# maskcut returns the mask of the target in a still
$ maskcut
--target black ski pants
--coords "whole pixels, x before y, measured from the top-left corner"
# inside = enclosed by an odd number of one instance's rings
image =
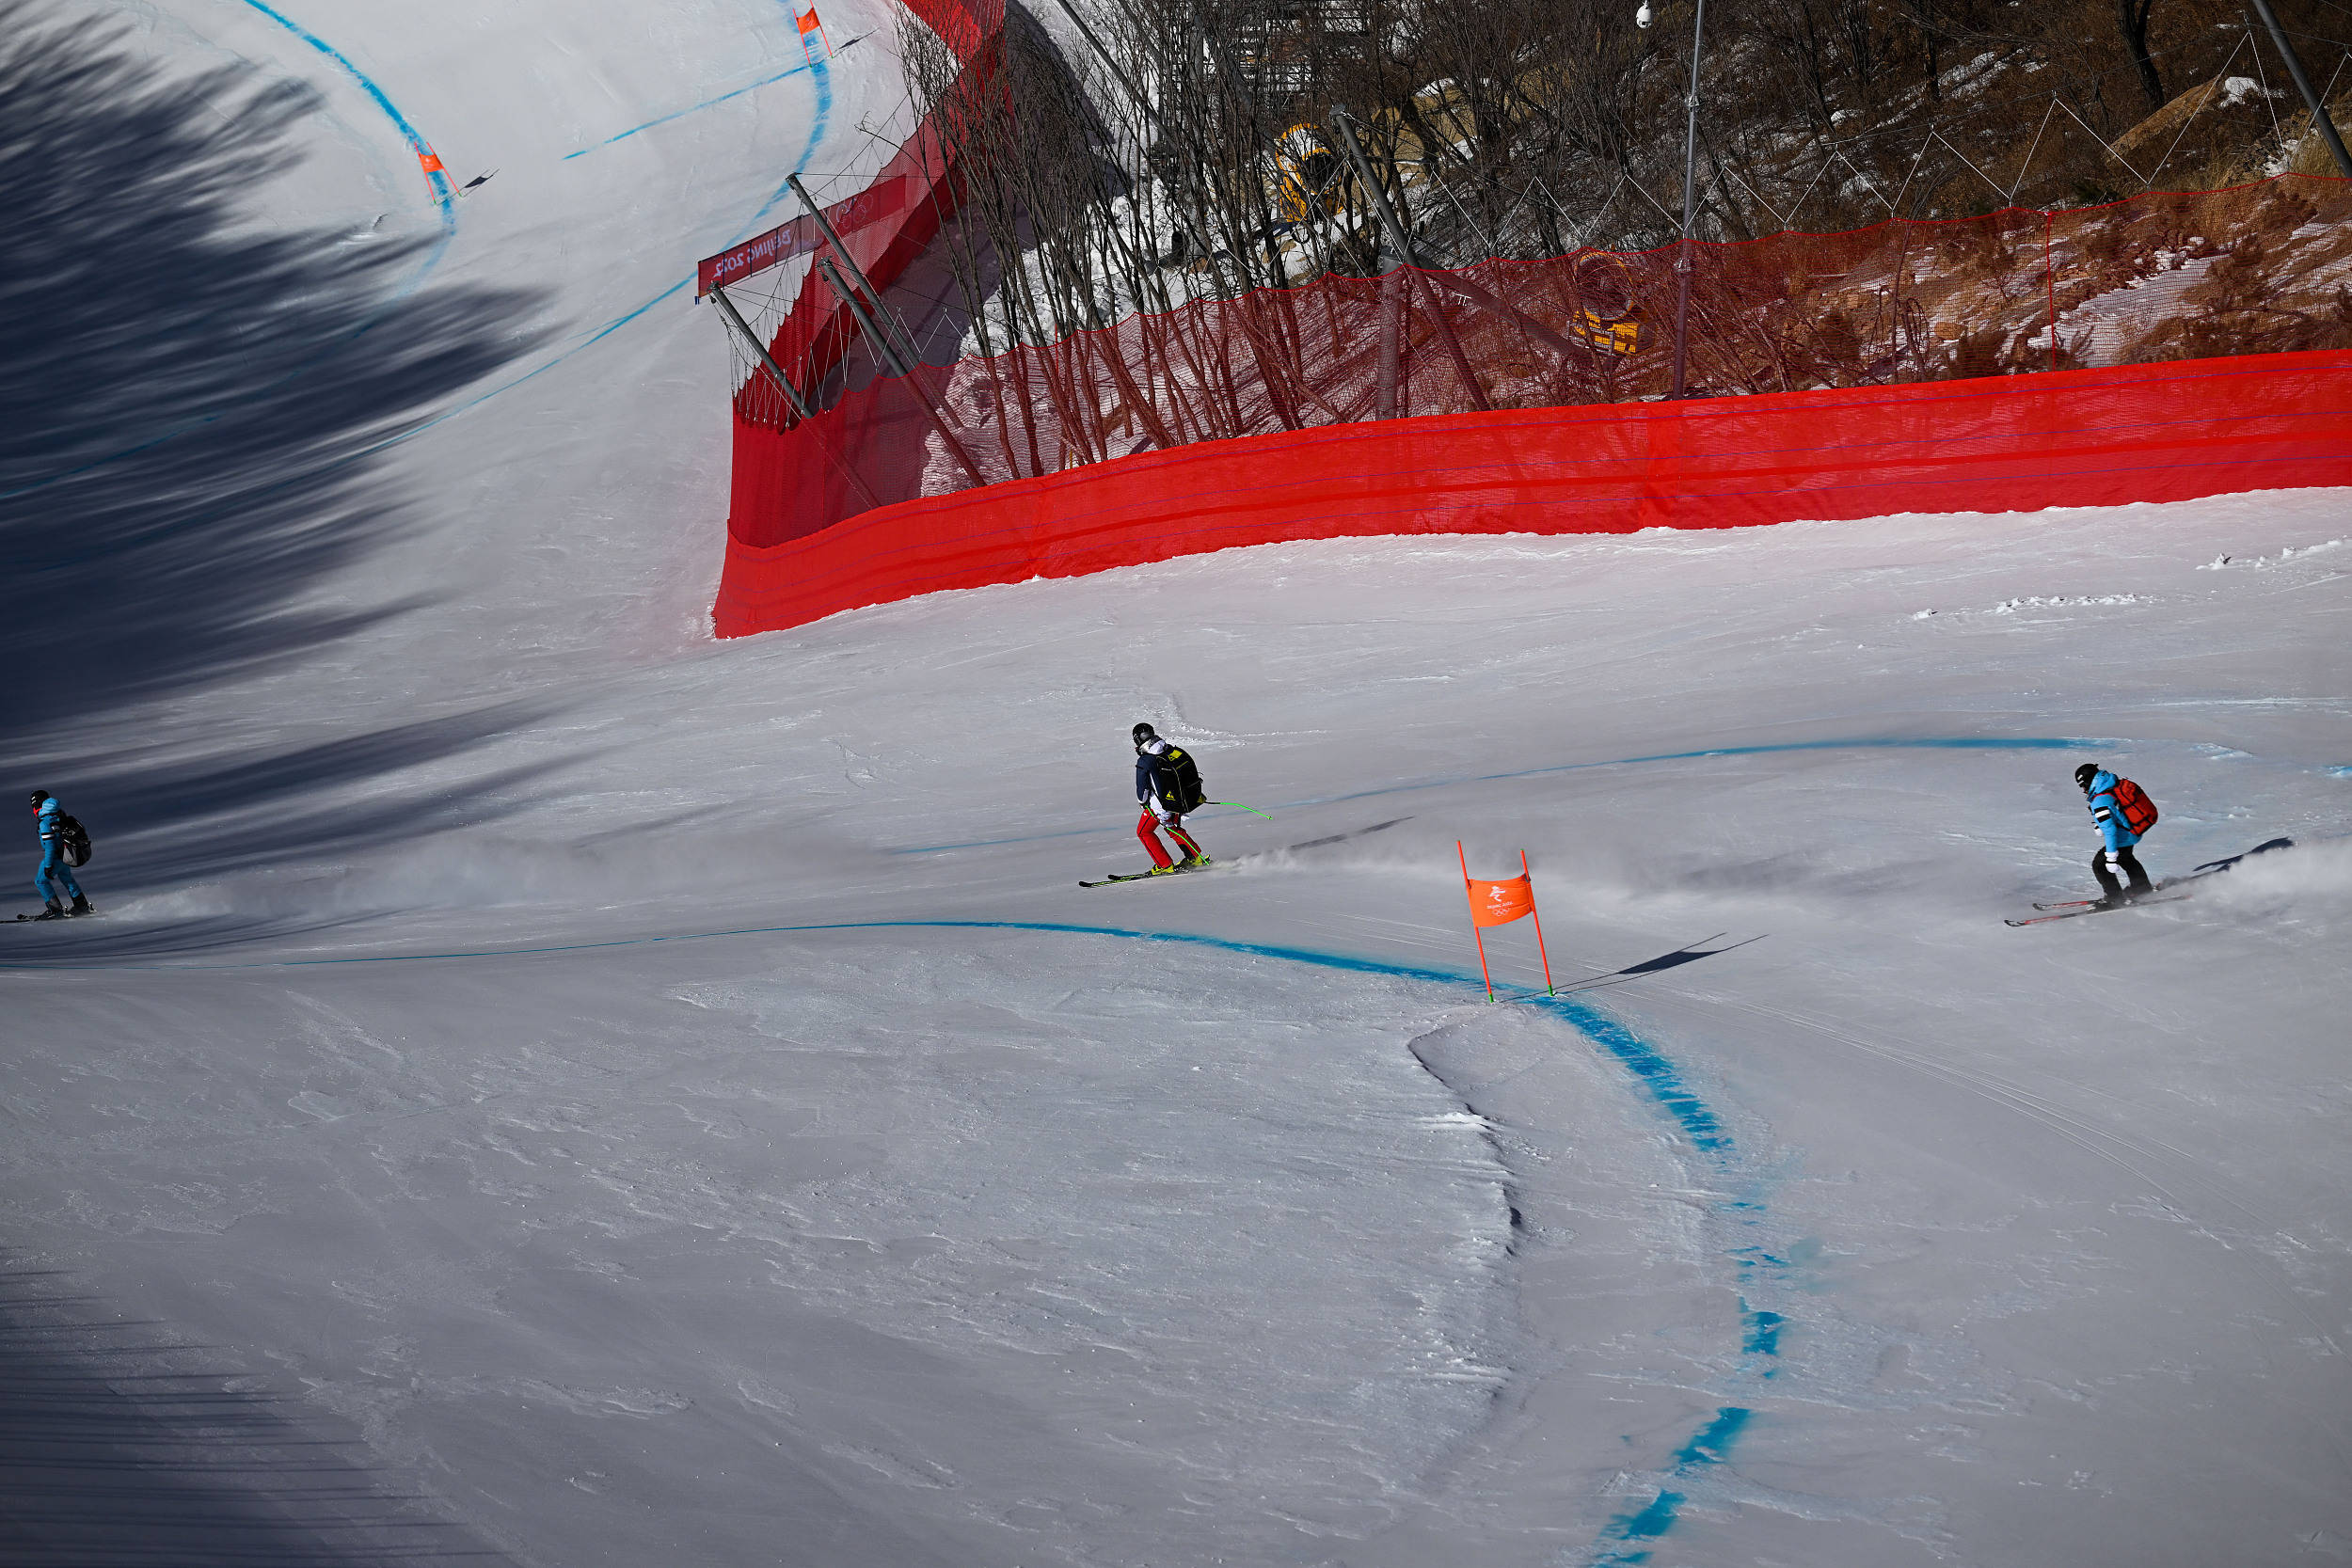
[[[2137,861],[2133,848],[2126,847],[2116,853],[2116,860],[2128,878],[2129,892],[2134,895],[2144,894],[2152,890],[2151,880]],[[2103,848],[2090,864],[2105,896],[2114,897],[2123,891],[2106,863],[2106,852]]]

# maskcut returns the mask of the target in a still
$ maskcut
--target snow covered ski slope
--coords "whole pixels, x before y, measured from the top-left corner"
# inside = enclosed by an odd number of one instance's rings
[[[91,828],[94,919],[8,927],[0,1060],[0,1560],[957,1565],[2298,1563],[2352,1558],[2352,1171],[2343,1019],[2352,1000],[2352,502],[2336,491],[2026,516],[1904,517],[1708,536],[1367,541],[1268,547],[905,603],[721,646],[702,634],[724,504],[723,341],[676,288],[693,256],[773,219],[786,171],[854,169],[897,102],[883,9],[825,13],[843,55],[812,71],[782,5],[337,8],[181,0],[39,12],[120,20],[128,54],[184,71],[232,59],[318,90],[299,167],[221,192],[252,236],[405,251],[286,357],[190,380],[167,443],[60,395],[82,480],[8,449],[10,546],[95,529],[122,570],[17,606],[9,757]],[[2158,878],[2291,836],[2178,903],[2018,931],[2002,918],[2087,892],[2095,838],[2070,774],[2085,759],[2128,771],[2164,808],[2141,855]],[[1223,810],[1192,819],[1216,872],[1080,892],[1071,882],[1139,867],[1127,735],[1143,719],[1196,753]],[[1561,996],[1544,997],[1524,927],[1488,933],[1506,1005],[1484,1001],[1453,846],[1489,877],[1531,857]],[[132,89],[50,107],[87,132]],[[384,359],[390,330],[444,356]]]

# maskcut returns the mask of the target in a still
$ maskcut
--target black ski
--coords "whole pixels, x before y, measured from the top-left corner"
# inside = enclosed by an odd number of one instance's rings
[[[2144,895],[2135,899],[2121,899],[2111,902],[2104,900],[2090,902],[2080,908],[2062,909],[2056,911],[2023,918],[2010,917],[2004,921],[2009,927],[2019,927],[2159,903],[2182,900],[2192,895],[2185,891],[2169,895],[2157,894]]]
[[[1324,847],[1377,832],[1413,819],[1409,816],[1384,821],[1363,828],[1288,846],[1289,851],[1294,852]],[[1078,886],[1089,888],[1142,879],[1153,874],[1147,872],[1118,874],[1095,880],[1080,879]],[[1247,855],[1222,862],[1212,861],[1208,865],[1184,868],[1188,872],[1216,869],[1219,865],[1232,865],[1257,859],[1257,855]],[[1228,802],[1209,802],[1213,804],[1232,804]]]
[[[2013,927],[2129,907],[2136,903],[2164,902],[2189,895],[2171,891],[2229,870],[2251,857],[2293,847],[2292,838],[2280,837],[2264,843],[2240,854],[2200,865],[2187,874],[2163,879],[2139,898],[2110,902],[2105,898],[2035,903],[2036,911],[2056,911],[2026,919],[2010,918],[2004,922]]]
[[[1219,863],[1213,861],[1207,864],[1197,866],[1173,868],[1166,874],[1150,871],[1123,874],[1115,874],[1100,879],[1092,880],[1080,879],[1077,885],[1084,889],[1145,879],[1160,875],[1185,875],[1216,869]]]

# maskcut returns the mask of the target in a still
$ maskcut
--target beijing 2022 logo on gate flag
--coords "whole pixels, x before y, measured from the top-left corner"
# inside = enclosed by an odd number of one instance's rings
[[[1496,999],[1483,942],[1483,928],[1509,924],[1526,916],[1534,924],[1548,994],[1556,994],[1549,971],[1549,962],[1532,887],[1532,874],[1523,850],[1521,854],[1522,874],[1515,879],[1486,880],[1470,878],[1467,866],[1467,855],[1459,840],[1456,856],[1460,858],[1472,926],[1490,1002]]]

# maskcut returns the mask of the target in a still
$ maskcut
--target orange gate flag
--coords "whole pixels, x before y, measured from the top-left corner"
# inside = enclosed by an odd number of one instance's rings
[[[1532,881],[1529,876],[1496,881],[1467,879],[1472,918],[1475,926],[1483,927],[1507,924],[1531,914],[1534,911]]]
[[[805,54],[814,60],[814,55],[808,40],[808,35],[814,32],[824,44],[826,55],[829,58],[833,54],[829,34],[824,32],[816,8],[812,6],[805,13],[795,12],[797,26]]]
[[[1468,873],[1466,852],[1457,840],[1457,857],[1461,863],[1473,929],[1490,1001],[1495,997],[1483,944],[1483,928],[1529,917],[1534,920],[1549,994],[1556,994],[1549,971],[1549,961],[1532,889],[1532,874],[1522,850],[1522,874],[1518,878],[1500,880],[1484,880],[1471,878]]]

